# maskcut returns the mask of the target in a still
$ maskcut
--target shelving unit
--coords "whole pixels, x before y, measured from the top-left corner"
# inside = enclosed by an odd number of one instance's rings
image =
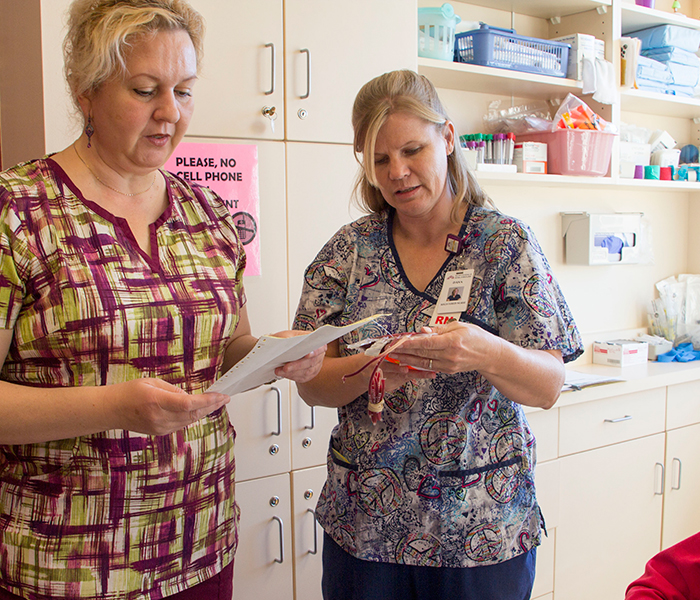
[[[484,66],[444,61],[436,59],[418,57],[419,72],[428,77],[436,87],[460,90],[475,90],[484,89],[491,93],[501,95],[511,95],[520,97],[537,99],[563,95],[570,93],[580,94],[582,89],[582,83],[576,80],[507,70]]]
[[[540,187],[560,187],[575,186],[581,189],[597,189],[601,190],[620,189],[638,190],[643,188],[667,192],[677,192],[681,193],[694,192],[700,192],[700,182],[669,181],[622,178],[618,176],[610,177],[597,177],[550,175],[510,173],[476,172],[476,178],[481,184],[496,183],[502,185],[519,187],[525,184]]]
[[[622,3],[620,7],[622,15],[622,24],[621,31],[622,35],[626,35],[631,32],[661,24],[669,24],[692,28],[696,29],[700,29],[700,20],[694,19],[681,14],[662,11],[639,6],[633,3]]]
[[[602,6],[611,6],[611,0],[529,0],[525,1],[519,0],[475,0],[468,3],[472,5],[487,7],[505,11],[520,13],[535,17],[548,19],[557,16],[563,16],[576,14]]]
[[[608,58],[612,59],[617,50],[619,35],[656,25],[667,23],[700,29],[700,21],[683,15],[638,6],[633,3],[589,0],[540,0],[532,3],[515,0],[473,0],[469,2],[455,2],[458,13],[460,5],[485,7],[517,13],[558,23],[559,33],[566,28],[584,32],[586,27],[597,29],[604,26]],[[438,88],[459,91],[479,92],[515,98],[542,100],[565,97],[569,93],[582,96],[582,81],[418,57],[418,71],[428,77]],[[556,175],[477,173],[479,181],[511,185],[561,186],[574,184],[586,188],[618,188],[637,189],[641,186],[651,189],[686,193],[700,191],[700,182],[686,182],[636,181],[619,177],[617,173],[617,143],[614,148],[610,175],[606,177],[563,177]],[[700,100],[632,89],[619,91],[617,106],[612,109],[612,123],[619,124],[621,111],[700,121]],[[694,121],[688,126],[697,133],[699,129]]]
[[[544,444],[536,486],[548,522],[551,547],[542,546],[533,598],[540,600],[574,600],[593,597],[621,597],[628,582],[641,572],[647,559],[670,541],[661,536],[671,518],[662,509],[662,504],[674,500],[670,492],[653,488],[654,469],[669,468],[676,454],[664,448],[664,438],[683,440],[686,457],[694,447],[686,440],[700,428],[694,421],[684,422],[682,433],[664,432],[662,427],[666,390],[656,390],[654,428],[597,448],[585,446],[567,454],[561,445],[582,427],[577,408],[566,403],[578,397],[561,398],[557,416],[543,411],[528,415],[537,439]],[[661,277],[647,265],[591,268],[566,265],[560,244],[561,234],[556,228],[557,210],[643,211],[656,231],[662,231],[657,258],[684,237],[689,222],[697,223],[700,182],[689,182],[627,179],[619,176],[618,142],[614,144],[609,176],[594,177],[476,172],[476,177],[499,206],[503,203],[518,213],[539,218],[538,239],[545,238],[569,289],[585,290],[587,301],[601,310],[588,312],[589,320],[602,330],[608,308],[599,299],[606,297],[629,312],[642,295],[638,292],[624,296],[635,285],[646,294]],[[582,81],[420,58],[417,70],[428,77],[448,99],[450,106],[475,108],[459,113],[460,127],[481,126],[479,109],[489,106],[490,96],[509,97],[513,106],[534,100],[563,99],[569,92],[583,98],[593,109],[618,127],[624,122],[654,129],[667,126],[675,129],[680,145],[699,142],[700,101],[638,90],[618,90],[614,105],[600,106],[582,94]],[[474,0],[452,2],[463,21],[475,15],[495,18],[497,27],[508,21],[557,37],[577,32],[592,34],[606,42],[606,57],[619,72],[619,39],[625,33],[665,23],[700,29],[700,21],[661,10],[645,9],[627,1],[595,2],[591,0]],[[607,511],[608,500],[593,514],[581,509],[576,500],[585,496],[589,506],[615,488],[621,478],[615,475],[604,481],[597,479],[605,464],[614,464],[626,478],[624,487],[612,493],[624,498],[625,518]],[[607,394],[605,403],[579,409],[586,412],[618,405],[625,398],[601,387],[595,393]],[[614,549],[604,562],[604,570],[585,563],[593,555],[596,565],[610,548]],[[634,540],[634,551],[621,552],[620,540]],[[653,383],[647,377],[639,385],[639,394],[644,395]],[[597,432],[612,430],[598,427],[607,417],[591,416]],[[572,431],[557,430],[571,413]],[[689,258],[694,244],[690,232],[685,242]],[[583,582],[581,573],[596,572],[599,577]],[[693,511],[685,507],[681,510],[684,526]],[[555,460],[545,452],[549,441],[555,450]],[[697,402],[698,383],[689,383]],[[674,536],[689,535],[687,526]],[[516,13],[509,15],[498,14],[491,9]],[[634,397],[634,410],[639,409],[639,398]],[[663,221],[671,214],[672,228]],[[686,10],[696,1],[684,0]],[[691,273],[696,260],[688,258]],[[669,399],[677,386],[669,386]],[[639,529],[640,522],[650,525]]]

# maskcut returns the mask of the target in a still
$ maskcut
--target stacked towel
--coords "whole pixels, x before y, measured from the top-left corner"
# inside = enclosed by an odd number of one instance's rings
[[[700,58],[695,54],[700,46],[700,31],[684,27],[669,25],[662,25],[631,33],[630,36],[639,38],[642,43],[641,55],[638,62],[637,77],[637,85],[641,89],[662,93],[692,97],[700,80]]]

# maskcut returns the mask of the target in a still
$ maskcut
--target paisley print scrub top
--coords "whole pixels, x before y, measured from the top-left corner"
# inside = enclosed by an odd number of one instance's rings
[[[448,567],[469,567],[504,562],[538,545],[544,524],[534,490],[535,442],[521,406],[502,395],[475,371],[440,375],[434,380],[418,380],[386,395],[383,421],[373,426],[367,412],[367,394],[339,409],[339,423],[332,433],[328,457],[328,477],[317,506],[318,519],[327,533],[344,549],[357,558],[379,562]],[[294,328],[314,329],[326,323],[342,325],[379,313],[389,315],[340,339],[341,356],[351,353],[347,346],[364,338],[420,329],[428,325],[448,271],[474,269],[474,276],[467,309],[460,317],[524,348],[560,350],[565,361],[573,360],[583,351],[579,334],[550,267],[531,231],[521,222],[488,208],[469,208],[459,236],[469,240],[461,254],[451,254],[424,293],[413,288],[404,273],[391,236],[393,211],[366,216],[340,229],[308,267]]]
[[[13,340],[0,375],[1,380],[34,387],[102,386],[144,377],[158,377],[191,393],[204,392],[220,371],[225,347],[238,324],[241,306],[245,303],[242,278],[246,257],[225,204],[209,189],[192,187],[165,171],[169,207],[151,227],[151,256],[141,251],[126,221],[114,216],[83,196],[59,166],[49,158],[22,164],[0,174],[0,328],[13,329]],[[232,561],[237,543],[238,508],[234,498],[234,432],[224,408],[171,435],[153,436],[121,430],[41,443],[0,446],[0,588],[25,598],[140,599],[155,600],[183,590],[212,577]]]

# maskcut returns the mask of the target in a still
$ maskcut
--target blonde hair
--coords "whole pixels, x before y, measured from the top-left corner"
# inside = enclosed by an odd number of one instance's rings
[[[71,91],[74,104],[79,109],[77,99],[93,91],[110,78],[125,71],[125,52],[135,37],[165,30],[183,30],[188,33],[195,50],[198,70],[201,63],[203,51],[204,20],[185,0],[74,0],[69,8],[68,31],[63,45],[65,74]]]
[[[359,207],[369,213],[381,213],[388,205],[379,188],[373,161],[377,136],[381,128],[391,114],[402,112],[413,115],[433,124],[441,131],[450,120],[431,82],[425,77],[409,70],[399,70],[386,73],[373,79],[364,85],[357,95],[353,106],[352,119],[354,134],[354,155],[361,167],[355,184],[354,197]],[[459,137],[455,131],[455,147],[448,157],[447,180],[454,197],[451,218],[458,223],[461,203],[483,206],[492,203],[469,170],[464,156],[459,146]]]

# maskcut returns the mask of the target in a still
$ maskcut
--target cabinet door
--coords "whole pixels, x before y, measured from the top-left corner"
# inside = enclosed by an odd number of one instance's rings
[[[560,491],[559,518],[556,534],[555,575],[554,598],[566,600],[589,600],[593,598],[623,598],[626,586],[643,572],[647,560],[659,551],[662,509],[661,483],[664,448],[664,433],[560,458]]]
[[[239,534],[239,544],[235,558],[233,600],[293,600],[293,563],[291,551],[291,503],[289,474],[236,483],[236,499],[241,511]]]
[[[297,470],[325,464],[331,430],[338,424],[337,409],[319,406],[311,407],[306,404],[297,393],[296,387],[292,385],[291,404],[291,423],[292,469]]]
[[[284,142],[252,140],[254,139],[230,140],[214,140],[187,135],[184,141],[191,143],[212,143],[252,144],[257,146],[258,162],[258,175],[260,206],[256,237],[251,244],[259,243],[260,255],[260,275],[244,276],[244,283],[247,300],[246,305],[253,335],[269,334],[288,328],[286,238],[287,232],[286,211],[285,148]]]
[[[667,387],[667,429],[674,429],[688,425],[700,423],[700,381],[693,381],[680,384],[672,385]]]
[[[662,548],[666,548],[700,531],[700,512],[698,508],[698,498],[700,498],[700,423],[667,432],[666,443],[666,470]]]
[[[322,527],[315,521],[315,509],[317,501],[326,479],[326,465],[292,472],[292,489],[294,524],[295,589],[295,596],[297,600],[322,600],[321,590],[323,535]]]
[[[188,130],[191,135],[223,137],[282,139],[284,131],[284,102],[282,0],[257,0],[253,3],[242,0],[192,0],[191,4],[206,19],[206,34],[204,42],[204,58],[199,79],[195,87],[195,111]],[[264,107],[275,109],[274,131],[263,112]]]
[[[385,72],[401,68],[417,69],[417,13],[415,4],[401,0],[355,0],[351,2],[329,2],[325,0],[285,0],[286,65],[287,81],[286,103],[287,139],[293,140],[339,142],[351,143],[352,139],[351,112],[354,99],[361,86],[372,78]]]
[[[234,396],[227,406],[231,422],[236,432],[236,479],[240,481],[286,472],[291,469],[289,419],[289,384],[284,379],[272,385],[265,385],[253,390]]]
[[[358,167],[350,146],[330,144],[287,143],[289,283],[290,310],[292,320],[296,311],[302,288],[304,271],[323,246],[341,226],[358,217],[360,213],[350,206],[350,199]]]
[[[538,463],[535,470],[535,482],[538,502],[543,513],[548,533],[542,539],[542,543],[537,549],[536,574],[531,597],[536,598],[548,593],[552,593],[554,588],[554,557],[556,529],[559,519],[560,461],[553,460],[548,462]]]

